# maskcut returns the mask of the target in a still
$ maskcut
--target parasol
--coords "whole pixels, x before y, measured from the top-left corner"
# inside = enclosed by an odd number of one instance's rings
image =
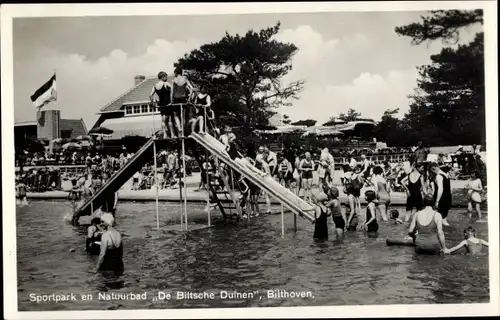
[[[89,131],[89,135],[97,134],[98,135],[109,135],[114,133],[114,131],[110,129],[103,127],[97,127],[95,128],[94,128]]]
[[[81,149],[81,145],[80,145],[76,143],[71,142],[67,143],[62,146],[63,150],[64,150]]]

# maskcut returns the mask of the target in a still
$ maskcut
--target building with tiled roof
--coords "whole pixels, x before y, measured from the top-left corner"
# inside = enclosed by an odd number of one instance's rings
[[[150,137],[161,128],[161,118],[159,113],[150,103],[149,96],[153,87],[158,80],[157,77],[136,76],[134,79],[134,85],[119,96],[100,109],[99,115],[98,119],[92,128],[101,126],[115,131],[108,139],[119,139],[125,136],[132,136],[136,135],[141,136]],[[172,83],[173,77],[169,75],[168,82]]]

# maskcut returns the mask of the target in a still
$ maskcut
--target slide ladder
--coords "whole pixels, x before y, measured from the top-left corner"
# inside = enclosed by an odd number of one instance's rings
[[[142,168],[145,163],[154,157],[153,148],[156,140],[152,138],[141,147],[127,163],[112,175],[108,181],[99,189],[96,192],[93,196],[81,205],[73,215],[73,223],[77,222],[80,216],[88,216],[92,214],[92,210],[96,210],[104,205],[107,197],[116,192],[138,171]]]
[[[315,222],[314,211],[314,206],[300,198],[291,191],[282,186],[270,176],[263,177],[259,175],[260,170],[251,165],[243,165],[231,159],[225,150],[225,146],[219,141],[212,136],[208,134],[201,135],[193,132],[190,136],[198,143],[214,155],[221,161],[225,163],[232,169],[244,176],[250,182],[277,199],[297,215],[302,217],[312,222]]]

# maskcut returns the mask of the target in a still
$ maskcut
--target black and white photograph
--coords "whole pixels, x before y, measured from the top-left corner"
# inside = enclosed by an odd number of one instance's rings
[[[134,318],[188,318],[341,316],[345,317],[499,315],[498,146],[497,2],[375,2],[274,3],[2,5],[2,162],[5,306],[7,319]]]

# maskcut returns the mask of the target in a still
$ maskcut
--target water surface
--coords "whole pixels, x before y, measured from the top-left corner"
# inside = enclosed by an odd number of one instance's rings
[[[38,201],[17,210],[18,301],[20,311],[37,310],[87,310],[169,308],[347,305],[489,302],[488,256],[453,255],[449,256],[418,256],[410,247],[387,247],[384,240],[388,237],[403,237],[406,232],[405,227],[382,222],[378,238],[369,238],[362,232],[349,233],[342,244],[335,240],[330,219],[330,240],[324,243],[315,243],[312,239],[314,225],[298,217],[298,233],[293,232],[293,218],[291,214],[285,214],[286,238],[281,238],[281,215],[258,217],[247,224],[223,223],[217,219],[220,215],[217,211],[212,212],[215,227],[196,230],[185,234],[179,230],[179,205],[171,203],[160,203],[160,232],[156,228],[155,203],[119,203],[116,229],[123,233],[125,274],[118,278],[93,273],[97,258],[84,252],[87,217],[82,218],[82,226],[73,227],[64,222],[63,217],[70,209],[68,202]],[[449,219],[453,227],[444,230],[449,248],[462,240],[462,230],[470,225],[463,209],[451,210]],[[212,300],[186,300],[152,301],[159,291],[172,292],[214,293],[216,298]],[[53,294],[91,294],[94,300],[34,303],[30,301],[30,294]],[[202,205],[188,204],[190,229],[207,226],[207,217]],[[112,293],[147,293],[147,300],[109,301],[97,300],[99,292]],[[267,299],[266,290],[285,290],[299,292],[311,292],[313,298],[281,299]],[[254,297],[245,299],[219,299],[220,290],[254,293]],[[472,223],[481,238],[488,240],[487,224]]]

